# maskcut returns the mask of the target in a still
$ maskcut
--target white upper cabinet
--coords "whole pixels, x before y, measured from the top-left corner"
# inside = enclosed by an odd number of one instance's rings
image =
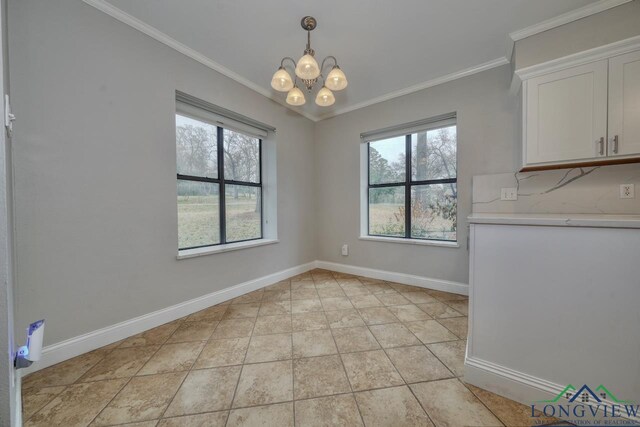
[[[640,161],[640,54],[639,45],[636,41],[634,45],[626,45],[614,50],[600,49],[596,55],[578,61],[575,57],[556,60],[515,72],[522,78],[523,123],[522,144],[523,169],[527,170],[589,165],[594,164],[610,164]]]
[[[609,60],[609,128],[608,132],[609,142],[609,156],[622,156],[637,155],[640,151],[640,50],[626,54],[614,57]]]
[[[607,115],[607,61],[604,60],[544,75],[526,81],[526,160],[528,164],[539,164],[544,163],[578,161],[606,155]]]

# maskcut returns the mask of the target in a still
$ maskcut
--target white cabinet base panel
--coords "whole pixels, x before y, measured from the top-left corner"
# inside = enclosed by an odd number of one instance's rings
[[[597,387],[602,384],[622,400],[640,401],[640,261],[640,229],[605,228],[472,223],[471,230],[469,329],[465,381],[528,405],[557,395],[567,385]]]

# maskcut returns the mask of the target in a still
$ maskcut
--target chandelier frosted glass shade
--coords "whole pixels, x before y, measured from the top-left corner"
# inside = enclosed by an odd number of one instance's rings
[[[293,87],[294,83],[291,77],[284,67],[280,67],[274,74],[271,83],[272,88],[276,90],[282,92],[286,92],[290,91]]]
[[[317,105],[322,106],[329,106],[334,104],[335,102],[335,98],[333,94],[327,87],[323,86],[319,91],[316,97],[315,101]]]
[[[305,104],[306,101],[303,92],[296,86],[294,86],[288,93],[287,95],[286,102],[291,105],[295,106],[299,106]]]
[[[304,54],[297,63],[295,70],[296,75],[300,78],[306,80],[312,80],[316,78],[320,75],[320,68],[317,62],[313,56],[309,54]]]
[[[325,81],[325,86],[330,89],[334,91],[338,91],[342,90],[348,86],[348,82],[344,73],[336,64],[329,73]]]

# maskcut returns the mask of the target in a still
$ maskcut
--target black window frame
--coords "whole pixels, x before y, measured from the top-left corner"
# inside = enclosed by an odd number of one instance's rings
[[[428,241],[458,243],[457,230],[456,226],[456,240],[413,237],[411,235],[412,228],[411,219],[411,190],[413,186],[441,184],[457,184],[457,123],[442,126],[438,126],[420,131],[397,135],[405,137],[405,180],[398,182],[371,184],[371,143],[393,138],[391,137],[366,142],[367,146],[367,235],[373,237]],[[412,142],[411,138],[413,134],[435,130],[452,126],[456,126],[456,178],[450,178],[412,181]],[[371,189],[380,188],[389,188],[392,187],[404,187],[405,193],[405,235],[401,236],[383,235],[371,233],[370,198]],[[457,213],[458,202],[456,197],[456,217]]]
[[[186,247],[177,246],[179,251],[232,244],[264,239],[264,218],[263,214],[264,206],[264,195],[262,182],[263,166],[262,158],[263,154],[263,142],[262,138],[253,137],[242,132],[220,126],[219,124],[209,123],[205,120],[201,118],[195,118],[178,111],[175,116],[188,117],[215,126],[217,132],[216,139],[218,178],[200,176],[188,175],[177,173],[177,181],[188,181],[212,183],[219,185],[219,212],[220,242],[211,244]],[[236,240],[228,242],[226,234],[226,194],[225,189],[226,185],[233,185],[249,187],[256,187],[260,189],[260,236],[250,239]],[[225,179],[224,166],[224,131],[226,130],[249,136],[258,140],[259,170],[258,182],[231,180]]]

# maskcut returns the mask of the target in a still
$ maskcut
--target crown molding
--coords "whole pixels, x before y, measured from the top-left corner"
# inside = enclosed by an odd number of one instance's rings
[[[509,36],[514,42],[531,36],[557,27],[604,11],[621,5],[634,0],[601,0],[594,3],[557,16],[525,28],[510,33]]]
[[[515,70],[512,79],[509,91],[510,95],[515,96],[521,88],[523,81],[542,75],[561,70],[582,65],[620,55],[640,49],[640,36],[635,36],[630,38],[622,40],[605,45],[596,47],[591,49],[541,63]]]
[[[315,122],[329,118],[432,87],[510,63],[508,56],[498,58],[488,62],[442,76],[402,89],[379,96],[353,105],[340,108],[322,115],[316,115],[297,108],[293,108],[279,98],[273,96],[271,92],[218,63],[201,53],[185,45],[150,25],[138,19],[116,7],[104,0],[82,0],[87,4],[130,26],[135,29],[217,72],[264,96],[282,106]],[[509,34],[511,40],[515,41],[620,5],[634,0],[601,0],[595,3]]]
[[[199,52],[183,44],[152,26],[138,19],[116,7],[104,0],[83,0],[83,2],[105,13],[121,22],[130,26],[135,29],[177,51],[194,60],[208,67],[258,93],[287,108],[315,122],[318,121],[318,117],[305,112],[292,108],[278,98],[273,97],[271,92],[245,78],[216,62]]]
[[[635,36],[630,38],[625,39],[605,45],[596,47],[585,51],[575,53],[570,55],[520,69],[514,71],[514,75],[518,77],[521,81],[529,79],[545,74],[569,68],[578,66],[634,51],[640,49],[640,36]]]
[[[501,57],[485,63],[459,71],[435,78],[397,91],[391,92],[381,96],[370,99],[354,105],[338,109],[325,115],[320,116],[320,120],[322,120],[359,109],[402,96],[465,77],[484,71],[504,65],[509,63],[506,57]]]

